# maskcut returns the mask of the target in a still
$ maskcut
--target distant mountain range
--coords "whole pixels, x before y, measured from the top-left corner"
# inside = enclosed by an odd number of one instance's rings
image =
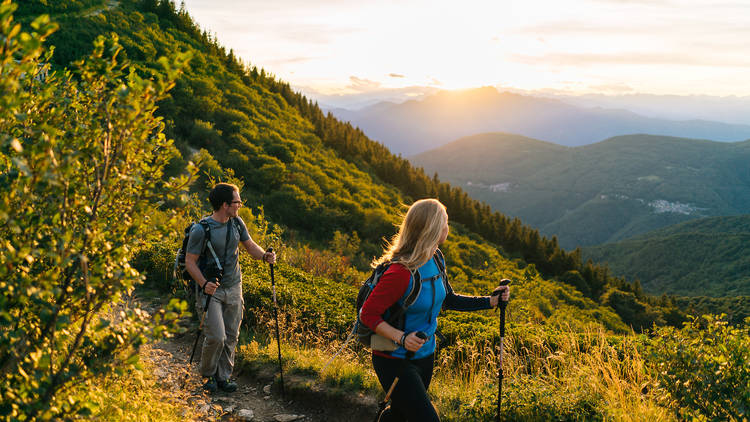
[[[402,103],[382,102],[354,111],[339,108],[330,110],[335,116],[360,128],[367,136],[381,142],[395,153],[410,155],[435,148],[460,137],[481,133],[498,131],[514,133],[566,146],[586,145],[619,135],[639,133],[706,139],[724,142],[750,140],[750,125],[740,125],[701,120],[677,121],[646,117],[621,109],[587,108],[577,106],[558,100],[498,91],[492,87],[462,91],[442,91],[418,101],[414,100]]]
[[[616,95],[593,94],[575,95],[547,95],[540,93],[531,95],[555,98],[570,104],[582,107],[599,107],[611,109],[625,109],[641,115],[658,118],[674,120],[683,120],[698,119],[737,124],[750,124],[750,96],[677,95],[634,94]]]
[[[501,133],[490,133],[463,138],[434,150],[411,157],[413,164],[423,167],[428,174],[437,172],[441,178],[463,187],[474,197],[488,203],[496,210],[519,218],[548,235],[557,235],[561,245],[566,248],[614,242],[659,228],[701,217],[734,215],[750,213],[750,141],[731,143],[648,135],[633,135],[616,137],[595,144],[572,148],[521,136]]]
[[[729,296],[750,295],[750,214],[740,216],[705,218],[674,225],[615,243],[583,248],[583,256],[609,265],[613,273],[632,280],[640,278],[644,290],[653,294],[663,293],[690,296]]]

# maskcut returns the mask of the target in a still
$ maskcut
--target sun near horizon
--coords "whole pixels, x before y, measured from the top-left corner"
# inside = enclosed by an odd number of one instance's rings
[[[374,1],[348,2],[340,0],[266,2],[238,0],[184,0],[185,7],[194,19],[246,62],[261,67],[304,91],[344,95],[419,87],[453,90],[496,85],[523,90],[552,90],[576,94],[593,93],[618,94],[641,93],[685,95],[750,96],[750,79],[745,77],[750,61],[744,40],[750,23],[750,4],[735,0],[716,4],[698,0],[671,1],[667,0],[581,0],[573,2],[545,0],[494,2],[471,0],[460,3],[445,1]]]

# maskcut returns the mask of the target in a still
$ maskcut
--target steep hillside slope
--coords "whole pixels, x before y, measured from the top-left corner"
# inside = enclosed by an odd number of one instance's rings
[[[750,215],[732,217],[717,217],[694,220],[650,232],[618,242],[582,249],[583,255],[599,262],[606,262],[614,273],[633,279],[640,279],[644,290],[654,294],[677,294],[687,296],[733,296],[750,295]]]
[[[272,92],[264,81],[268,77],[257,69],[247,73],[239,62],[197,29],[186,14],[179,14],[168,6],[124,1],[122,7],[102,14],[85,18],[69,15],[60,17],[61,29],[52,36],[51,43],[56,46],[55,62],[62,66],[76,60],[88,51],[94,37],[111,32],[117,33],[125,49],[123,59],[131,60],[146,75],[157,67],[154,58],[175,51],[191,52],[190,67],[171,92],[171,98],[160,103],[160,113],[166,118],[168,131],[176,140],[186,160],[198,161],[205,172],[220,177],[219,167],[233,169],[233,175],[243,180],[247,189],[246,204],[252,207],[264,205],[266,212],[282,222],[325,243],[336,230],[349,233],[356,231],[367,241],[363,246],[372,254],[381,235],[391,231],[394,217],[403,199],[395,189],[375,182],[371,176],[340,158],[316,136],[313,125],[277,93]],[[178,172],[182,164],[174,163],[174,167]],[[202,193],[206,186],[194,187]],[[153,11],[144,13],[136,8]]]

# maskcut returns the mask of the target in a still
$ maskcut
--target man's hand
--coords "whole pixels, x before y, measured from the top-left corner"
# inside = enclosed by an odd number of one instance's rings
[[[274,251],[265,251],[261,259],[267,263],[271,264],[275,264],[276,260],[276,255]]]
[[[217,278],[213,278],[212,280],[208,280],[204,285],[203,288],[203,292],[207,295],[211,296],[213,295],[220,284]]]

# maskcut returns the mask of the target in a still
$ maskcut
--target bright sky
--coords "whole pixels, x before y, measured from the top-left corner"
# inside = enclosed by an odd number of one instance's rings
[[[530,90],[554,90],[619,94],[627,93],[737,95],[750,95],[750,1],[744,0],[436,0],[269,0],[184,0],[187,9],[201,27],[217,35],[220,42],[249,63],[263,68],[298,88],[323,94],[351,94],[414,86],[455,89],[485,86],[499,86]]]

